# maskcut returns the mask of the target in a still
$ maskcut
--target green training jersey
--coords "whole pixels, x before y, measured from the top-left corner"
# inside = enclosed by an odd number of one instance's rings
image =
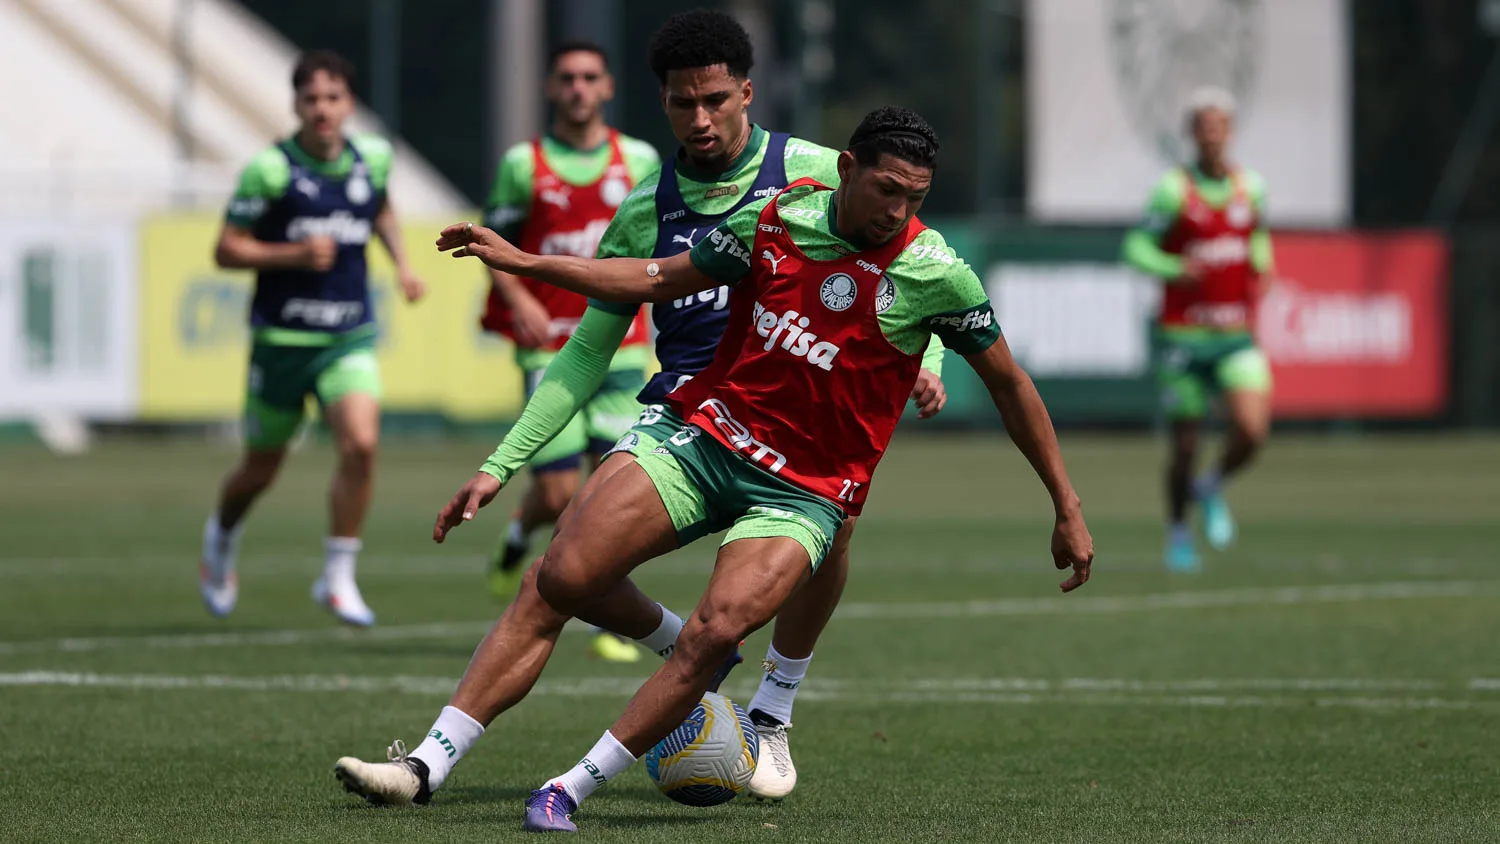
[[[259,152],[241,172],[236,190],[229,203],[225,218],[228,223],[240,228],[253,229],[274,202],[285,194],[290,184],[291,166],[278,143]],[[348,143],[355,146],[368,167],[371,186],[377,193],[386,189],[392,164],[393,152],[389,142],[375,134],[350,137]],[[316,158],[302,149],[293,136],[285,146],[301,165],[329,178],[342,179],[348,175],[354,163],[354,155],[347,145],[335,161],[327,161]]]
[[[1162,250],[1161,243],[1181,213],[1190,177],[1205,204],[1216,209],[1224,208],[1235,194],[1234,180],[1228,176],[1216,179],[1208,176],[1195,166],[1186,171],[1182,167],[1169,170],[1154,187],[1148,200],[1143,222],[1127,234],[1123,251],[1126,262],[1143,273],[1170,281],[1183,274],[1182,257]],[[1251,264],[1257,272],[1268,272],[1273,265],[1269,232],[1265,223],[1266,186],[1263,177],[1256,171],[1243,169],[1238,171],[1248,198],[1262,225],[1250,237]]]
[[[894,282],[894,300],[876,315],[883,334],[894,346],[909,355],[922,354],[935,334],[946,348],[965,355],[981,353],[998,339],[1000,331],[982,282],[935,229],[924,229],[890,265],[884,274]],[[752,253],[761,211],[771,199],[755,202],[725,220],[712,235],[700,241],[690,254],[695,267],[710,277],[731,287],[750,274]],[[781,218],[788,235],[810,261],[835,260],[858,250],[837,234],[834,191],[812,191],[792,197],[783,204]]]
[[[535,166],[533,143],[528,141],[513,145],[503,157],[484,209],[485,224],[509,240],[515,240],[530,211],[533,198],[533,181]],[[579,186],[592,184],[602,177],[612,157],[609,142],[587,150],[572,147],[548,134],[542,137],[542,152],[548,166],[564,182]],[[645,141],[621,134],[618,138],[632,184],[639,185],[660,168],[660,158],[655,148]]]

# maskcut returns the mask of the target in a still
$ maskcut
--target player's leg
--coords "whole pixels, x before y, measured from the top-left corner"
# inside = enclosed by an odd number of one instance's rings
[[[606,456],[614,452],[615,446],[637,421],[642,409],[636,397],[645,383],[644,371],[637,367],[610,370],[602,386],[580,411],[579,417],[583,424],[586,441],[586,458],[595,472]],[[590,644],[591,653],[598,658],[614,663],[632,663],[640,660],[643,652],[629,638],[600,626],[594,626]]]
[[[491,557],[488,577],[491,594],[498,601],[511,601],[519,588],[534,533],[540,528],[555,523],[579,489],[581,456],[588,441],[581,414],[575,417],[550,441],[539,450],[530,463],[531,481]],[[545,374],[546,365],[539,361],[523,371],[528,401]]]
[[[236,607],[238,592],[236,557],[244,518],[256,500],[272,485],[284,460],[288,444],[302,423],[304,395],[309,385],[299,380],[299,368],[306,351],[298,349],[279,349],[259,343],[252,348],[244,417],[245,451],[239,464],[224,478],[215,510],[208,518],[204,528],[200,569],[200,594],[209,613],[222,618]]]
[[[810,579],[794,593],[777,614],[771,644],[768,648],[761,682],[747,709],[761,741],[759,762],[748,788],[750,797],[762,800],[781,800],[795,788],[797,776],[790,752],[787,731],[791,728],[793,703],[808,670],[816,643],[836,609],[848,577],[850,545],[856,519],[851,517],[844,522],[835,537],[827,557]]]
[[[541,672],[565,623],[572,614],[640,638],[649,648],[669,652],[683,621],[645,597],[626,576],[635,566],[707,531],[705,501],[685,481],[661,489],[625,454],[608,459],[569,510],[544,558],[527,572],[519,594],[477,648],[457,689],[420,746],[408,757],[400,745],[393,745],[390,763],[368,763],[345,756],[334,769],[346,788],[376,803],[425,803],[497,716],[525,697]],[[538,585],[545,580],[546,597]]]
[[[1187,520],[1189,507],[1193,499],[1193,476],[1197,455],[1201,422],[1209,404],[1207,387],[1196,366],[1194,348],[1188,343],[1162,338],[1160,342],[1157,376],[1165,412],[1170,424],[1170,447],[1166,479],[1168,526],[1165,551],[1165,563],[1169,570],[1187,572],[1197,571],[1201,565],[1201,559]]]
[[[620,717],[573,769],[549,780],[528,799],[524,828],[535,831],[575,831],[571,816],[578,804],[600,785],[625,770],[686,719],[709,686],[714,672],[745,637],[766,624],[810,572],[808,552],[799,542],[786,537],[742,539],[723,546],[707,589],[691,616],[672,655],[635,694]]]
[[[1271,421],[1271,378],[1268,360],[1258,348],[1250,347],[1229,354],[1216,365],[1215,375],[1223,396],[1229,429],[1222,458],[1197,480],[1195,494],[1202,508],[1206,536],[1213,547],[1221,549],[1231,544],[1238,530],[1223,494],[1224,484],[1256,456],[1268,437]]]
[[[360,594],[355,577],[357,556],[362,546],[361,533],[373,489],[375,459],[379,438],[381,385],[378,366],[370,341],[327,350],[319,364],[316,389],[326,423],[333,437],[338,455],[335,473],[329,489],[330,529],[325,541],[325,565],[311,592],[314,600],[329,609],[341,621],[360,626],[372,625],[376,618]]]

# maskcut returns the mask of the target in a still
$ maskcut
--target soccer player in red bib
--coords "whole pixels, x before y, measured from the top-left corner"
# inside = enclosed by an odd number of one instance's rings
[[[510,148],[501,162],[485,214],[487,223],[530,253],[592,258],[623,200],[639,182],[659,169],[660,157],[649,143],[623,135],[606,124],[603,107],[613,96],[614,85],[602,47],[584,40],[560,43],[551,53],[545,93],[555,112],[548,134]],[[636,395],[644,384],[650,355],[648,326],[643,315],[637,317],[610,363],[608,376],[567,425],[531,459],[533,480],[491,560],[488,583],[495,598],[507,602],[516,595],[524,571],[530,537],[536,529],[554,522],[580,487],[580,467],[586,454],[592,466],[633,425],[641,410]],[[514,341],[529,398],[560,349],[573,334],[588,306],[584,296],[508,273],[491,270],[492,286],[481,325]],[[592,645],[597,656],[614,661],[635,661],[642,653],[635,645],[601,632]]]
[[[1127,263],[1164,281],[1164,294],[1156,335],[1158,378],[1166,411],[1171,420],[1173,444],[1167,486],[1170,521],[1164,559],[1169,570],[1191,572],[1202,566],[1187,519],[1189,505],[1196,501],[1201,508],[1205,535],[1212,547],[1222,550],[1235,540],[1236,526],[1223,495],[1224,482],[1247,465],[1265,442],[1270,428],[1271,382],[1269,362],[1253,338],[1256,308],[1272,269],[1271,242],[1265,219],[1265,185],[1259,173],[1232,164],[1227,155],[1233,127],[1234,99],[1227,91],[1207,87],[1192,94],[1186,118],[1198,153],[1195,165],[1171,170],[1159,182],[1149,201],[1145,223],[1127,235],[1123,249]],[[1194,481],[1200,426],[1214,396],[1221,396],[1230,422],[1226,448],[1218,463]]]
[[[526,830],[576,831],[571,816],[582,799],[623,771],[683,721],[742,638],[765,624],[821,563],[841,523],[861,511],[875,470],[913,388],[925,344],[933,336],[966,359],[983,380],[1010,434],[1048,489],[1057,516],[1051,546],[1055,566],[1074,570],[1061,589],[1071,592],[1089,578],[1094,549],[1042,400],[1009,353],[979,279],[938,234],[915,219],[933,177],[938,144],[930,125],[909,109],[883,108],[865,117],[838,160],[841,187],[835,191],[807,178],[730,216],[686,253],[663,259],[583,259],[527,255],[488,229],[461,224],[444,229],[438,247],[606,301],[669,300],[726,285],[732,287],[729,323],[713,363],[667,398],[687,423],[659,447],[623,467],[575,507],[537,569],[537,590],[557,612],[571,616],[610,599],[635,566],[706,534],[729,528],[708,586],[667,661],[641,688],[620,718],[573,769],[546,782],[527,799]],[[442,512],[435,538],[474,515],[470,504]]]

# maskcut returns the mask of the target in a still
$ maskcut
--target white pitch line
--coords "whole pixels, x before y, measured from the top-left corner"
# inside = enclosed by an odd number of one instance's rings
[[[1456,581],[1438,580],[1266,588],[1238,588],[1209,591],[1153,593],[1118,596],[1068,596],[957,602],[850,602],[840,605],[836,617],[846,620],[900,619],[941,619],[1003,616],[1112,614],[1234,606],[1265,606],[1389,600],[1476,597],[1500,594],[1500,581]],[[472,636],[477,640],[494,622],[478,621],[377,627],[365,631],[337,627],[230,633],[202,633],[141,636],[80,637],[27,641],[0,641],[0,656],[47,652],[84,652],[127,648],[144,650],[297,645],[319,642],[358,643],[368,641],[393,641]],[[583,629],[574,623],[567,630]]]
[[[1330,707],[1387,710],[1462,710],[1500,707],[1500,700],[1441,697],[1295,696],[1176,694],[1082,691],[1086,688],[1103,688],[1118,681],[1081,678],[1059,681],[994,678],[959,679],[956,685],[976,688],[988,683],[1008,684],[1016,688],[1034,687],[1035,691],[970,691],[948,687],[954,680],[916,680],[906,684],[860,684],[851,680],[831,687],[806,689],[804,697],[811,700],[914,704],[1044,705],[1060,703],[1105,706],[1134,705],[1204,708]],[[140,690],[221,690],[260,693],[276,692],[450,695],[457,681],[449,678],[406,676],[277,675],[273,676],[108,674],[49,671],[0,673],[0,687],[55,687],[118,688]],[[626,697],[635,691],[640,682],[635,678],[595,677],[539,682],[530,694],[551,697]],[[1183,680],[1200,689],[1237,687],[1238,680]],[[1385,680],[1353,680],[1362,687],[1379,687]],[[1282,681],[1293,689],[1301,681]],[[1139,681],[1123,681],[1126,687]]]
[[[848,602],[840,605],[836,614],[841,620],[906,618],[926,619],[1063,614],[1111,614],[1236,606],[1265,606],[1408,599],[1459,598],[1500,594],[1500,580],[1480,581],[1453,581],[1441,580],[1278,587],[1259,587],[1114,596],[1089,596],[1085,595],[950,602]]]

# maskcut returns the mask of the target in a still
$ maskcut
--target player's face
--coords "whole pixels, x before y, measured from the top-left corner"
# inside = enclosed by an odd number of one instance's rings
[[[1225,112],[1216,108],[1208,108],[1197,113],[1193,120],[1192,127],[1193,138],[1198,150],[1200,160],[1211,163],[1219,163],[1225,159],[1232,136],[1232,118]]]
[[[606,67],[603,57],[591,51],[574,51],[558,57],[547,79],[546,94],[561,120],[576,125],[587,124],[598,118],[602,106],[614,97],[614,82]]]
[[[296,91],[295,112],[305,131],[310,131],[319,141],[330,142],[341,136],[343,123],[354,111],[354,102],[347,80],[320,70],[313,73],[304,85]]]
[[[867,248],[883,245],[902,230],[918,212],[928,194],[933,176],[933,169],[913,164],[888,154],[882,154],[875,164],[867,167],[860,165],[851,153],[844,151],[838,159],[841,200],[837,210],[838,232],[856,246]]]
[[[746,110],[753,100],[753,86],[749,79],[736,79],[723,64],[709,67],[669,71],[662,92],[662,102],[674,135],[694,165],[709,170],[722,170],[730,162],[730,157],[743,149],[750,130]]]

